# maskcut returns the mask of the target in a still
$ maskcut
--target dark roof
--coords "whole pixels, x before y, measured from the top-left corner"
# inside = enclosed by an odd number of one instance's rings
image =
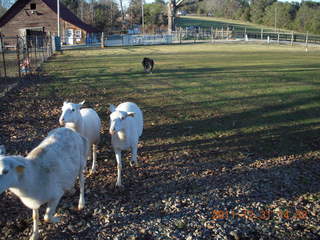
[[[60,18],[84,30],[88,32],[97,32],[99,31],[95,28],[83,22],[65,6],[60,2]],[[12,18],[24,8],[31,0],[17,0],[11,7],[0,19],[0,27],[4,26],[5,24],[9,22],[11,18]],[[55,0],[42,0],[48,7],[56,13],[57,13],[57,1]]]

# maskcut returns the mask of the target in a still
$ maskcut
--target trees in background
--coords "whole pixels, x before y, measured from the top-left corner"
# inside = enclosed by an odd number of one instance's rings
[[[5,13],[7,9],[9,9],[12,5],[13,3],[14,5],[15,0],[0,0],[0,17]]]
[[[219,17],[224,17],[232,19],[241,19],[247,10],[249,6],[248,2],[244,0],[207,0],[202,2],[201,1],[198,5],[197,12],[199,14],[206,14],[213,15]],[[187,11],[189,10],[191,9],[187,9]]]
[[[110,32],[121,29],[121,15],[122,15],[118,4],[112,0],[101,0],[97,3],[96,3],[93,9],[94,15],[94,21],[93,25],[97,27],[100,31],[106,32]]]
[[[167,23],[167,8],[165,2],[162,0],[157,0],[153,3],[144,5],[144,13],[145,23],[148,25],[152,25],[157,26],[166,25]]]
[[[267,7],[272,5],[277,0],[252,0],[250,4],[250,10],[251,20],[256,23],[261,24],[265,23],[263,22],[265,13]]]
[[[165,1],[161,0],[155,0],[155,2],[154,3],[144,4],[143,9],[144,7],[144,21],[146,29],[150,29],[162,26],[167,24],[167,7]],[[131,27],[135,24],[137,25],[141,25],[142,21],[142,1],[140,0],[132,0],[129,2],[129,6],[126,12],[129,20],[129,27]]]
[[[142,22],[142,10],[141,12],[142,4],[141,6],[142,2],[141,0],[132,0],[129,2],[129,6],[126,12],[129,17],[129,22],[130,26],[133,26],[135,24],[141,24]]]
[[[92,0],[88,1],[82,0],[60,0],[67,7],[77,16],[83,21],[96,27],[99,31],[110,32],[116,29],[121,29],[121,14],[119,5],[117,0],[97,0],[99,1]]]
[[[316,34],[320,34],[320,3],[311,1],[302,1],[301,3],[293,2],[282,2],[275,0],[205,0],[191,7],[186,7],[187,13],[193,13],[204,14],[217,17],[222,17],[232,19],[238,19],[271,26],[278,28],[285,28],[304,32],[308,31]]]
[[[274,26],[275,28],[276,29],[281,28],[294,29],[294,21],[298,9],[298,5],[296,4],[291,4],[287,2],[274,2],[272,5],[268,6],[265,10],[265,14],[262,20],[262,24],[263,23],[270,26]]]
[[[305,32],[307,31],[320,34],[320,3],[312,2],[303,2],[300,7],[296,15],[295,21],[294,22],[294,26],[297,30]]]

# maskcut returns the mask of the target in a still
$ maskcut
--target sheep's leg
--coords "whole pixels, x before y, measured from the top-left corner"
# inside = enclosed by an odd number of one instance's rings
[[[92,146],[92,164],[91,173],[95,172],[96,166],[97,166],[96,159],[96,153],[97,147],[94,143]]]
[[[60,221],[60,218],[55,216],[53,216],[55,212],[57,206],[62,196],[62,194],[55,199],[51,201],[49,201],[47,207],[46,212],[44,216],[44,220],[47,222],[49,222],[56,223]]]
[[[84,186],[85,180],[83,171],[81,168],[79,176],[80,188],[80,196],[78,206],[78,210],[82,210],[83,209],[85,205],[84,192]]]
[[[121,176],[122,165],[121,156],[121,151],[117,150],[115,152],[117,163],[117,174],[118,172],[116,186],[118,187],[122,187]]]
[[[135,144],[131,149],[131,158],[130,165],[132,166],[137,165],[137,145]]]
[[[32,213],[33,221],[33,232],[30,238],[30,240],[37,240],[39,237],[39,210],[37,209],[33,209],[33,215]]]
[[[89,151],[87,156],[87,160],[90,160],[92,157],[92,147],[93,146],[89,145]],[[90,169],[90,173],[91,175],[91,171]]]

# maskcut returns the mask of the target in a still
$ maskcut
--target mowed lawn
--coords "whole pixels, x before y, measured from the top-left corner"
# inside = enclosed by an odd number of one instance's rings
[[[235,30],[242,31],[246,28],[247,31],[254,32],[260,32],[262,28],[266,31],[270,31],[271,33],[275,29],[269,26],[260,25],[248,22],[246,22],[238,20],[234,20],[222,18],[213,17],[201,16],[180,16],[176,19],[176,23],[178,27],[180,27],[184,28],[190,26],[197,26],[203,28],[221,28],[222,26],[226,27],[228,26],[232,26]]]
[[[313,49],[306,54],[303,48],[278,46],[230,45],[187,45],[183,46],[156,46],[148,47],[116,48],[80,51],[70,51],[58,56],[44,66],[44,71],[58,80],[41,86],[39,94],[48,97],[52,95],[75,101],[84,99],[101,113],[107,128],[107,103],[117,104],[126,101],[133,101],[143,109],[145,117],[145,131],[142,137],[145,147],[164,148],[165,152],[170,151],[182,151],[188,149],[202,153],[222,148],[231,154],[243,151],[269,156],[278,156],[296,153],[306,153],[317,149],[318,130],[320,109],[320,65],[319,61],[320,49]],[[153,58],[156,62],[154,74],[144,74],[140,61],[146,56]],[[155,151],[150,158],[154,159],[162,158],[164,151]]]
[[[67,230],[64,224],[52,227],[42,226],[45,230],[42,234],[61,238],[70,236],[93,237],[102,234],[100,240],[118,236],[122,239],[127,239],[142,228],[159,233],[150,233],[151,239],[171,239],[184,239],[188,234],[199,233],[198,239],[216,239],[214,229],[224,228],[227,235],[235,226],[242,231],[249,229],[262,235],[261,227],[268,229],[270,239],[304,239],[312,231],[306,232],[303,227],[293,230],[297,220],[303,226],[316,226],[319,221],[319,186],[320,102],[320,48],[310,48],[307,53],[304,48],[279,45],[219,44],[201,44],[197,45],[151,46],[66,51],[43,65],[44,80],[32,84],[9,95],[0,117],[4,122],[1,132],[8,145],[9,152],[22,154],[36,146],[49,130],[57,126],[61,107],[64,100],[76,102],[86,100],[86,106],[96,108],[103,122],[102,138],[98,155],[98,172],[88,178],[86,186],[91,191],[85,195],[88,207],[82,215],[68,208],[76,204],[77,196],[71,198],[74,203],[57,208],[68,226],[77,226],[75,231]],[[140,167],[132,169],[126,161],[123,173],[124,189],[119,192],[113,188],[116,181],[116,161],[110,145],[108,109],[108,103],[117,104],[125,101],[135,102],[143,110],[145,123],[139,151]],[[275,214],[277,208],[288,209],[290,214],[294,214],[293,209],[303,209],[307,214],[306,218],[284,221],[276,217],[270,221],[250,221],[249,226],[244,219],[226,219],[214,226],[212,212],[217,209],[232,211],[268,209]],[[144,74],[141,63],[144,56],[155,59],[155,68],[152,74]],[[77,227],[83,216],[90,223],[90,228]],[[175,203],[176,199],[180,199],[180,207],[170,208],[165,206]],[[25,227],[24,236],[31,227],[31,219]],[[20,234],[12,229],[11,234],[16,237]],[[102,220],[101,216],[108,216],[108,222]],[[2,224],[10,230],[11,224]],[[24,210],[26,215],[31,213]]]

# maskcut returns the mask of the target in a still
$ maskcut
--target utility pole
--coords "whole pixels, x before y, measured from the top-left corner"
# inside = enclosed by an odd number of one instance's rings
[[[275,19],[274,19],[275,33],[277,30],[277,6],[275,6]]]
[[[143,1],[145,0],[141,0],[141,7],[142,21],[142,34],[144,35],[145,30],[144,27],[145,29],[144,22],[144,2]]]
[[[84,21],[84,1],[81,1],[80,4],[80,10],[81,20]]]
[[[57,36],[60,37],[60,5],[59,0],[57,0]]]
[[[175,20],[176,4],[176,0],[169,0],[167,5],[168,9],[168,33],[171,34],[175,29]]]

